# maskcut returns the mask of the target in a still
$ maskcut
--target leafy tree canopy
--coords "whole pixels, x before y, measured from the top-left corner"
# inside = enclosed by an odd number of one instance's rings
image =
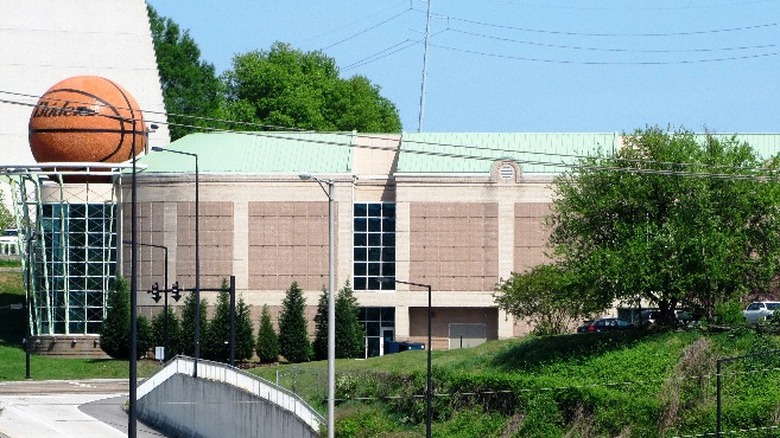
[[[593,303],[589,300],[584,300],[577,294],[571,276],[559,266],[553,265],[540,265],[524,273],[513,273],[509,278],[499,284],[494,295],[496,302],[500,308],[519,318],[528,320],[534,327],[534,333],[542,335],[551,335],[565,333],[572,322],[590,315],[600,310],[599,306],[591,307]]]
[[[582,160],[576,168],[559,176],[555,182],[556,195],[548,222],[551,227],[550,242],[557,260],[573,275],[578,286],[573,289],[582,298],[606,308],[616,300],[635,303],[638,298],[660,307],[663,319],[672,320],[674,309],[681,305],[702,310],[710,318],[714,306],[747,293],[766,293],[777,273],[780,260],[780,186],[777,182],[780,158],[763,159],[748,145],[737,140],[708,134],[701,137],[685,130],[671,131],[651,127],[625,136],[623,147],[613,154],[603,153]]]
[[[234,56],[232,69],[225,72],[222,77],[227,90],[227,104],[224,118],[275,127],[328,131],[398,132],[402,129],[396,106],[380,95],[380,89],[363,76],[357,76],[347,79],[341,79],[335,61],[321,52],[303,52],[292,48],[287,44],[276,42],[268,51],[254,51]]]
[[[190,116],[201,117],[216,117],[219,113],[223,96],[221,83],[215,72],[214,65],[201,60],[201,51],[187,30],[182,32],[177,24],[169,18],[159,16],[153,7],[148,6],[148,12],[165,105],[170,125],[171,140],[175,140],[197,130],[194,126],[204,126],[206,122]]]
[[[7,207],[4,198],[4,193],[1,186],[0,188],[0,231],[5,229],[14,227],[14,218],[12,214]],[[0,184],[4,184],[4,182],[0,180]]]

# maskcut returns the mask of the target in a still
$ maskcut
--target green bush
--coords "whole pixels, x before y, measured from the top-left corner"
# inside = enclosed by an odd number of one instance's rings
[[[742,312],[743,307],[739,300],[733,299],[728,301],[717,304],[714,306],[713,315],[715,324],[733,326],[741,325],[745,323],[745,319]]]
[[[335,435],[341,438],[365,438],[382,437],[386,436],[390,433],[402,430],[402,426],[398,420],[388,415],[389,414],[380,407],[369,405],[353,405],[341,409],[343,417],[336,420]]]

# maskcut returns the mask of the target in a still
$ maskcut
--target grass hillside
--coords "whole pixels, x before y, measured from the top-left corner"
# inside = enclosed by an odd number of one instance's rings
[[[728,333],[709,334],[699,330],[672,332],[643,331],[588,334],[489,342],[473,349],[433,352],[434,412],[433,436],[454,437],[648,437],[707,436],[716,430],[716,390],[715,365],[717,358],[756,353],[780,348],[780,337],[759,334],[747,328]],[[412,351],[366,360],[337,361],[337,433],[344,437],[417,436],[424,434],[425,410],[424,400],[426,352]],[[723,369],[723,430],[753,429],[749,436],[778,436],[780,420],[780,358],[775,354],[729,362]],[[295,390],[324,411],[325,371],[322,362],[282,367],[254,369],[257,374]]]
[[[471,349],[433,352],[433,435],[439,437],[714,437],[716,418],[716,391],[715,362],[719,358],[759,354],[724,364],[722,376],[723,429],[727,436],[780,437],[780,356],[776,350],[780,350],[780,337],[744,327],[725,333],[709,333],[702,329],[667,332],[641,331],[585,334],[492,341]],[[425,409],[426,351],[408,351],[369,360],[337,360],[337,437],[410,437],[425,436]],[[251,368],[251,372],[289,388],[305,398],[322,413],[326,411],[326,361],[301,364]],[[55,358],[32,355],[32,378],[37,379],[128,378],[127,361]],[[24,311],[0,309],[0,380],[21,380],[24,376],[24,352],[20,345],[24,330]],[[24,301],[20,271],[0,271],[0,306]],[[156,368],[154,363],[140,362],[138,376],[150,375]]]

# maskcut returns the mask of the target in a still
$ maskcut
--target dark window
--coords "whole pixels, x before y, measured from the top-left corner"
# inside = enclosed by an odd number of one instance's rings
[[[375,290],[395,290],[395,260],[395,204],[387,203],[356,203],[353,210],[354,214],[353,222],[354,226],[353,234],[354,256],[353,264],[354,278],[354,286],[356,291]]]

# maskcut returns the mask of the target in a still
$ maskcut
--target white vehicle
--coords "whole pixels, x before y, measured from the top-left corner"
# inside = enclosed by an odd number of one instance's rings
[[[742,312],[748,323],[752,324],[756,324],[772,317],[774,312],[780,308],[780,301],[760,301],[756,302],[753,302]]]

